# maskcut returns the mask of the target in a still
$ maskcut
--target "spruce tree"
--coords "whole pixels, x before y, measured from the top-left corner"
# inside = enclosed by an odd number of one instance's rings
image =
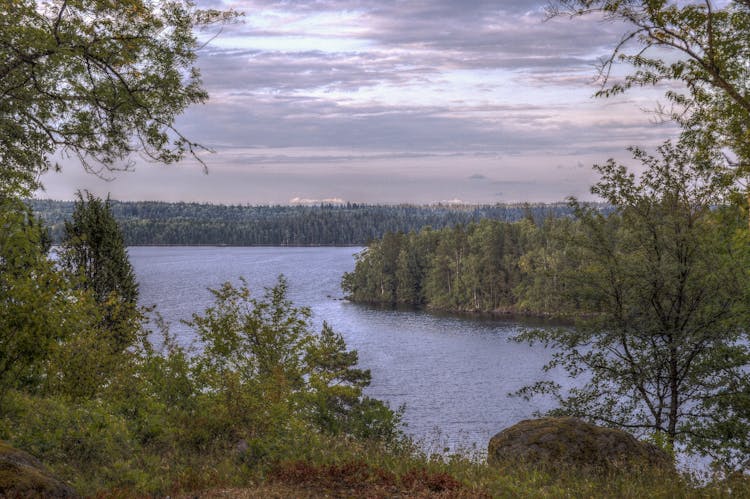
[[[83,194],[79,191],[71,221],[66,221],[64,237],[61,245],[60,260],[62,266],[79,278],[79,286],[90,291],[96,300],[104,309],[105,324],[113,335],[113,347],[123,348],[130,343],[128,331],[134,329],[129,326],[135,318],[138,295],[138,288],[133,269],[129,261],[122,233],[112,213],[109,198],[102,200],[87,192]]]

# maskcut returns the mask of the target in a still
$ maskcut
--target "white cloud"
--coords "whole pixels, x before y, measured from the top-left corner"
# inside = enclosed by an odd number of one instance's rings
[[[295,197],[290,199],[288,203],[291,205],[310,205],[333,204],[344,204],[347,202],[340,198],[333,198],[315,199]]]
[[[246,23],[228,26],[216,41],[201,51],[198,63],[212,100],[206,105],[194,107],[178,120],[177,127],[189,137],[218,151],[206,158],[210,173],[207,177],[192,163],[182,167],[150,167],[137,158],[137,172],[107,183],[80,174],[80,167],[68,163],[65,174],[45,176],[49,197],[68,197],[83,186],[124,199],[160,199],[249,203],[394,202],[429,202],[439,199],[462,202],[496,202],[499,184],[504,200],[557,201],[570,194],[585,194],[592,179],[588,165],[612,157],[629,159],[625,146],[661,143],[674,129],[653,126],[639,108],[651,107],[663,89],[628,94],[625,99],[591,100],[594,62],[618,40],[618,26],[593,20],[557,19],[542,23],[545,0],[522,2],[511,0],[316,0],[198,0],[201,7],[227,6],[246,11]],[[555,168],[582,163],[586,168]]]

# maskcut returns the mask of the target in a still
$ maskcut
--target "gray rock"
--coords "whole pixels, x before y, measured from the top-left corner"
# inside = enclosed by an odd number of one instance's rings
[[[39,497],[68,498],[79,497],[74,489],[55,477],[35,458],[27,453],[12,447],[4,442],[0,442],[0,497]]]
[[[624,431],[596,426],[572,417],[550,418],[526,420],[500,432],[490,440],[488,448],[488,463],[492,465],[506,464],[510,462],[523,462],[534,465],[561,467],[572,467],[590,470],[609,471],[615,469],[648,467],[669,472],[674,470],[673,460],[666,452],[652,444],[640,441],[630,434]]]

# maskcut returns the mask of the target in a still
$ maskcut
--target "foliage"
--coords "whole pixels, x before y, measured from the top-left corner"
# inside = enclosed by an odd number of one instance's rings
[[[528,248],[520,258],[518,264],[521,271],[521,280],[513,292],[518,300],[518,310],[544,315],[568,318],[591,312],[585,309],[584,304],[576,300],[565,300],[567,281],[576,278],[577,272],[573,258],[575,252],[568,241],[581,230],[580,220],[566,219],[559,220],[547,219],[539,231],[529,233]]]
[[[0,437],[32,452],[85,494],[118,487],[141,492],[167,492],[171,486],[200,487],[225,479],[242,483],[281,460],[323,455],[329,451],[332,439],[396,450],[405,440],[400,430],[400,417],[383,403],[363,396],[361,390],[369,384],[370,373],[356,368],[357,354],[347,350],[342,338],[326,325],[319,335],[310,330],[309,311],[294,307],[286,298],[287,288],[283,279],[260,299],[252,299],[246,286],[236,288],[228,284],[215,291],[216,303],[200,315],[196,314],[192,322],[201,340],[201,349],[189,354],[166,332],[158,351],[147,338],[155,333],[140,329],[133,336],[137,339],[125,350],[113,350],[101,344],[107,340],[97,328],[95,300],[88,301],[93,311],[73,309],[84,318],[75,324],[79,327],[36,350],[38,357],[18,359],[18,365],[37,373],[35,385],[14,383],[4,387],[7,395],[0,418]]]
[[[671,107],[656,109],[663,118],[676,121],[681,127],[680,147],[692,156],[688,157],[664,145],[662,164],[637,150],[636,155],[650,168],[639,186],[612,162],[599,170],[606,176],[594,192],[623,206],[622,216],[607,223],[587,217],[587,235],[594,244],[572,243],[578,248],[599,255],[599,285],[573,285],[589,301],[598,300],[615,326],[598,324],[612,330],[613,344],[595,343],[597,353],[605,347],[615,352],[603,357],[572,349],[587,342],[587,331],[576,339],[546,338],[567,348],[568,358],[559,362],[578,373],[585,366],[593,370],[593,381],[569,400],[576,411],[603,413],[597,403],[619,397],[629,382],[631,406],[616,405],[614,409],[635,412],[633,422],[619,415],[611,422],[656,430],[658,440],[681,441],[722,456],[724,462],[747,466],[748,438],[747,318],[747,234],[737,230],[738,212],[727,209],[710,210],[717,197],[750,175],[750,34],[750,1],[736,0],[728,2],[647,0],[555,0],[549,14],[579,16],[597,13],[607,20],[624,23],[628,30],[601,67],[601,96],[612,96],[636,87],[670,83],[666,95]],[[610,77],[616,62],[631,64],[633,71],[621,80]],[[618,386],[610,397],[602,397],[612,378]],[[615,315],[612,298],[618,298],[620,311]],[[736,195],[737,209],[748,207]],[[676,185],[695,182],[692,189]],[[591,388],[600,381],[600,393]],[[611,357],[622,359],[618,367]],[[633,270],[640,262],[643,270]],[[649,352],[643,359],[637,353]],[[626,348],[636,352],[632,358]]]
[[[83,289],[90,291],[95,300],[102,306],[104,327],[112,337],[112,348],[122,349],[130,345],[133,339],[128,336],[138,327],[131,322],[138,320],[137,306],[138,290],[133,269],[129,261],[123,238],[117,223],[112,214],[109,199],[103,201],[86,192],[85,196],[79,191],[71,221],[65,223],[65,235],[58,253],[62,267],[78,278],[78,285]]]
[[[685,138],[701,145],[703,150],[728,148],[735,156],[728,162],[735,167],[734,175],[743,179],[750,174],[750,70],[747,64],[750,53],[750,1],[736,0],[728,2],[700,1],[681,2],[662,0],[554,0],[549,14],[579,16],[598,13],[608,20],[625,23],[628,30],[601,67],[602,90],[597,95],[608,96],[621,93],[635,86],[651,86],[664,82],[671,83],[665,95],[673,107],[659,110],[664,117],[680,123]],[[612,66],[619,61],[633,66],[633,71],[621,81],[610,77]]]
[[[397,419],[379,402],[362,397],[362,389],[370,384],[370,372],[356,368],[357,353],[347,350],[342,337],[325,324],[317,336],[311,331],[309,309],[294,307],[287,297],[287,284],[282,276],[276,286],[267,290],[262,300],[252,298],[245,283],[238,289],[226,282],[220,289],[213,290],[215,305],[207,309],[203,315],[195,315],[189,324],[194,328],[201,343],[202,353],[194,358],[195,378],[214,399],[230,401],[237,410],[226,414],[226,423],[237,438],[252,439],[257,432],[302,431],[305,425],[311,424],[319,430],[333,434],[343,433],[369,437],[397,436],[392,427],[383,432],[378,425],[397,425]]]
[[[633,153],[647,167],[639,182],[622,166],[611,161],[596,167],[602,177],[592,190],[616,207],[617,213],[606,218],[575,203],[581,223],[580,230],[562,235],[573,272],[561,272],[563,299],[590,312],[579,319],[575,328],[526,332],[519,340],[540,341],[557,349],[548,368],[563,367],[571,377],[582,377],[582,384],[563,394],[555,382],[542,382],[522,390],[521,394],[553,393],[560,403],[559,412],[649,435],[672,450],[684,448],[713,456],[729,466],[746,466],[750,420],[746,401],[739,397],[750,388],[750,378],[746,370],[750,357],[747,334],[750,248],[740,211],[724,206],[711,169],[696,163],[692,151],[665,144],[659,150],[661,157],[653,157],[637,149]]]
[[[116,364],[123,363],[123,355],[112,355],[111,340],[112,330],[106,327],[101,306],[91,292],[58,268],[48,257],[49,246],[40,223],[33,217],[29,208],[19,201],[6,198],[0,207],[0,293],[0,384],[3,393],[12,388],[38,394],[53,394],[76,398],[92,397],[100,393],[102,387],[109,383]],[[139,316],[133,306],[126,336],[133,338],[137,335]],[[125,334],[124,325],[119,332]]]
[[[570,311],[555,301],[555,294],[552,289],[538,290],[531,282],[538,275],[528,271],[531,263],[550,254],[551,234],[571,229],[575,225],[570,219],[549,216],[539,227],[528,218],[512,223],[489,220],[437,230],[426,228],[419,232],[387,234],[381,240],[372,242],[366,250],[358,255],[354,271],[343,275],[342,287],[353,301],[393,305],[400,304],[452,311],[515,312],[564,315]],[[549,298],[550,303],[530,302],[525,295],[539,291],[539,295]],[[549,285],[546,281],[537,283],[545,287]]]
[[[200,75],[194,64],[198,47],[193,29],[230,19],[233,13],[196,9],[191,0],[165,1],[124,0],[115,2],[98,0],[56,0],[40,3],[34,0],[3,2],[0,12],[0,125],[3,132],[0,137],[0,193],[28,193],[38,186],[37,175],[52,166],[50,156],[59,151],[76,155],[87,169],[96,172],[114,168],[132,152],[138,151],[157,161],[171,163],[196,150],[197,146],[173,128],[174,119],[191,104],[203,102],[208,97],[201,85]]]
[[[43,379],[44,365],[55,348],[81,328],[89,324],[89,309],[86,296],[74,290],[65,278],[47,258],[47,247],[42,229],[27,207],[19,201],[11,199],[1,199],[0,207],[0,396],[11,388],[38,390]]]
[[[73,484],[80,494],[131,497],[145,494],[154,495],[218,497],[234,494],[239,497],[304,497],[324,495],[388,497],[399,494],[411,497],[435,497],[441,489],[446,496],[481,497],[697,497],[745,496],[750,489],[741,477],[725,480],[717,477],[701,483],[686,477],[644,469],[635,474],[617,471],[603,477],[586,473],[561,463],[555,468],[538,469],[519,462],[491,468],[480,457],[461,454],[429,456],[412,448],[393,450],[340,436],[328,437],[311,434],[273,449],[268,466],[252,467],[244,464],[243,458],[229,450],[221,456],[204,451],[167,449],[147,442],[139,444],[127,419],[112,414],[106,406],[92,402],[69,404],[60,399],[45,399],[14,395],[12,416],[2,420],[0,435],[40,457],[57,474]]]
[[[107,405],[95,400],[84,400],[71,403],[60,397],[36,397],[17,392],[10,395],[3,421],[2,438],[13,442],[15,446],[26,450],[46,463],[52,464],[55,473],[74,485],[79,491],[92,490],[105,487],[105,484],[135,482],[138,478],[138,460],[133,460],[140,449],[130,433],[126,420],[122,417],[112,413]]]
[[[388,232],[408,232],[429,226],[438,229],[488,218],[503,221],[518,221],[530,212],[537,220],[551,215],[558,217],[571,215],[570,208],[564,203],[530,205],[514,204],[482,205],[434,205],[428,206],[406,205],[376,205],[356,204],[305,206],[249,206],[154,202],[125,202],[111,201],[110,207],[121,228],[127,245],[221,245],[244,246],[268,245],[277,246],[346,245],[365,245]],[[51,229],[53,241],[62,241],[65,221],[70,219],[75,205],[69,201],[31,200],[30,204]]]
[[[167,333],[155,349],[156,334],[140,328],[129,348],[115,352],[100,347],[96,303],[87,293],[78,294],[80,306],[70,309],[71,317],[80,316],[74,329],[59,338],[49,352],[34,360],[46,383],[10,386],[0,416],[0,437],[34,453],[57,474],[75,485],[82,494],[161,495],[201,491],[211,487],[241,487],[261,494],[282,490],[291,497],[313,491],[343,491],[335,482],[350,485],[364,494],[390,491],[427,496],[443,491],[471,497],[504,496],[556,497],[564,494],[634,497],[649,495],[703,496],[700,487],[679,477],[614,475],[603,480],[570,469],[536,470],[518,464],[511,468],[494,469],[467,455],[428,456],[415,449],[400,433],[398,415],[378,401],[361,396],[370,374],[356,367],[356,353],[347,350],[342,338],[326,325],[318,334],[310,329],[308,311],[290,305],[284,280],[259,298],[252,298],[246,286],[224,286],[214,291],[216,303],[191,321],[203,339],[204,350],[186,351]],[[715,480],[705,494],[720,493],[730,486]],[[21,227],[30,226],[26,212]],[[743,490],[741,481],[732,489]],[[437,231],[428,240],[438,239]]]
[[[201,487],[224,480],[243,484],[279,460],[321,455],[329,450],[329,438],[395,449],[405,440],[400,430],[400,416],[381,402],[362,395],[370,380],[369,372],[357,368],[357,353],[347,349],[342,337],[325,324],[319,335],[311,329],[309,310],[292,306],[284,279],[259,299],[251,298],[247,287],[224,286],[214,292],[217,303],[192,320],[201,343],[199,351],[187,352],[166,332],[158,350],[148,338],[156,338],[133,303],[128,321],[114,322],[111,306],[121,289],[136,291],[123,245],[107,203],[89,196],[83,200],[68,233],[77,234],[61,252],[60,263],[76,272],[60,271],[46,253],[48,248],[41,225],[22,202],[4,198],[0,218],[0,381],[0,437],[32,452],[84,494],[119,488],[133,492],[166,493],[173,487]],[[130,278],[125,287],[112,284],[113,276]],[[110,266],[119,262],[129,270],[119,276]],[[122,340],[112,349],[112,338]]]
[[[305,366],[307,366],[306,380],[310,390],[309,400],[311,415],[309,416],[316,426],[327,432],[335,434],[344,432],[373,438],[382,436],[367,431],[368,422],[361,428],[357,426],[358,422],[362,423],[364,416],[360,411],[365,410],[367,402],[363,399],[362,390],[371,383],[370,371],[356,368],[358,361],[357,351],[348,351],[343,337],[332,329],[328,324],[324,323],[319,336],[307,346],[303,360]],[[386,417],[384,421],[391,423],[394,419]],[[383,403],[372,401],[379,405]]]
[[[109,199],[104,201],[87,192],[83,194],[79,191],[71,221],[65,224],[65,236],[59,256],[64,267],[79,275],[92,291],[99,302],[104,303],[113,292],[126,302],[135,303],[138,297],[138,288],[132,267],[129,262],[124,242],[112,212]]]

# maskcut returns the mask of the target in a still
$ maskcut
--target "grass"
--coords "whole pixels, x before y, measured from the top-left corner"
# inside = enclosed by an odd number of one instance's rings
[[[481,463],[467,462],[438,463],[433,460],[419,463],[401,463],[394,469],[358,460],[353,460],[334,465],[294,461],[279,463],[264,480],[241,487],[217,487],[175,495],[182,498],[195,497],[217,498],[222,497],[265,497],[294,498],[333,497],[381,498],[398,497],[421,498],[580,498],[739,498],[750,497],[750,486],[746,479],[700,484],[688,477],[674,475],[613,473],[605,476],[588,475],[573,469],[560,469],[556,471],[541,471],[533,467],[521,465],[510,468],[491,468]]]
[[[80,494],[93,497],[291,497],[363,497],[540,498],[591,497],[634,498],[715,498],[750,497],[750,479],[743,475],[701,481],[686,475],[662,472],[646,467],[639,472],[617,469],[604,473],[582,470],[562,463],[543,467],[517,462],[488,466],[482,449],[467,447],[451,452],[446,449],[444,436],[437,434],[433,441],[416,443],[406,438],[388,443],[327,435],[301,424],[276,433],[259,434],[243,446],[235,445],[226,435],[217,442],[195,436],[204,434],[206,421],[196,418],[178,432],[164,430],[158,439],[150,429],[136,431],[120,417],[110,414],[106,407],[94,401],[73,404],[60,399],[47,399],[12,393],[5,398],[5,415],[0,420],[0,437],[39,458],[53,474],[73,485]]]

